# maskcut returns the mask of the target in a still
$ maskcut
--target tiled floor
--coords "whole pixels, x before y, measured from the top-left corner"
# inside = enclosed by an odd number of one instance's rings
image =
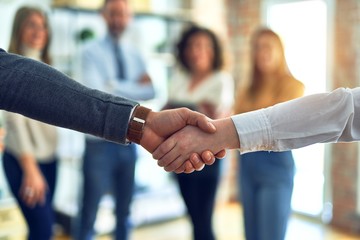
[[[290,220],[286,240],[351,240],[360,239],[360,236],[352,236],[342,233],[331,228],[316,221],[303,217],[297,215],[293,215]],[[185,217],[174,220],[140,227],[134,229],[130,240],[191,240],[191,227],[187,219]],[[228,204],[222,203],[217,206],[214,218],[214,224],[217,237],[218,240],[245,240],[243,232],[241,212],[241,207],[237,204]],[[7,213],[6,217],[13,220],[6,223],[0,219],[0,239],[13,240],[25,240],[24,235],[26,231],[23,220],[17,211],[12,210]],[[53,240],[71,240],[66,236],[58,236]],[[111,240],[110,236],[100,236],[96,240]]]

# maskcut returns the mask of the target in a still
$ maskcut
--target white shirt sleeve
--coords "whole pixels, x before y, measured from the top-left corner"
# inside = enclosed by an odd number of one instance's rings
[[[349,89],[339,88],[330,93],[325,93],[310,95],[283,103],[264,109],[233,116],[232,119],[236,127],[240,142],[240,149],[241,153],[263,150],[281,151],[299,148],[316,143],[335,142],[347,142],[360,140],[360,88]]]

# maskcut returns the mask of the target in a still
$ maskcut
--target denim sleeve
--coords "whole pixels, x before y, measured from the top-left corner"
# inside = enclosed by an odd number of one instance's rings
[[[118,97],[96,90],[91,89],[84,86],[45,64],[13,54],[8,54],[0,48],[0,109],[21,114],[34,119],[54,125],[94,135],[112,141],[120,143],[125,143],[128,123],[132,110],[138,103],[124,98]]]

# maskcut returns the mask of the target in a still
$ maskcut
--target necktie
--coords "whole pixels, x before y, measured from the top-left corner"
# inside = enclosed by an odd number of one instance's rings
[[[124,62],[122,52],[120,47],[119,44],[115,43],[114,44],[114,52],[116,61],[117,69],[117,76],[120,80],[124,80],[125,79],[125,75]]]

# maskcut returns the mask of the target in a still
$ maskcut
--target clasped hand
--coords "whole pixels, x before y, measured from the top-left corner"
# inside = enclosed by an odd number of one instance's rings
[[[142,138],[140,144],[148,151],[153,154],[153,158],[158,160],[158,165],[162,167],[167,171],[173,171],[177,173],[190,173],[196,170],[200,170],[206,165],[214,164],[215,156],[222,159],[225,155],[225,149],[234,147],[238,142],[236,132],[230,118],[217,121],[213,121],[202,114],[185,108],[178,108],[178,109],[159,111],[161,112],[152,112],[148,115]],[[228,137],[234,137],[237,141],[227,141]],[[231,132],[232,136],[228,136]]]

